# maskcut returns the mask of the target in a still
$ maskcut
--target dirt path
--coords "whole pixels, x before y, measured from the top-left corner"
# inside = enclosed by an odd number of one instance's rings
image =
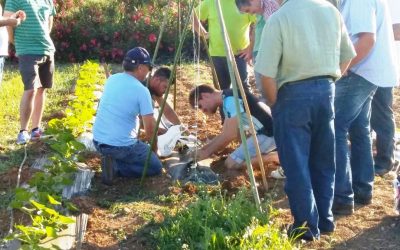
[[[89,214],[84,249],[151,249],[152,244],[149,240],[151,230],[157,227],[157,223],[162,222],[166,213],[172,213],[192,202],[195,186],[183,187],[173,186],[170,181],[165,175],[146,179],[144,188],[139,187],[139,180],[118,179],[112,187],[104,186],[100,180],[98,155],[89,155],[86,163],[97,172],[93,182],[92,190],[87,196],[76,198],[74,201],[82,211]],[[307,249],[400,249],[400,217],[395,215],[393,208],[393,200],[392,175],[384,178],[377,177],[375,184],[373,203],[367,206],[356,206],[354,215],[344,217],[336,217],[336,230],[331,236],[322,236],[320,241],[305,244],[303,247]],[[218,155],[212,165],[212,169],[219,174],[223,180],[222,187],[230,192],[235,192],[238,188],[249,185],[247,174],[243,171],[234,173],[226,171],[223,167],[223,159],[235,146],[231,145]],[[260,194],[266,198],[272,198],[274,205],[279,211],[279,215],[275,218],[279,223],[284,224],[292,222],[287,199],[283,191],[284,181],[269,179],[270,188],[268,192],[260,189]],[[188,107],[187,100],[188,92],[193,84],[191,75],[178,72],[178,83],[177,100],[178,114],[189,127],[197,124],[193,118],[193,110]],[[206,119],[202,114],[198,114],[197,120],[199,139],[205,141],[218,133],[221,127],[218,115]],[[8,181],[15,176],[15,169],[11,169],[8,173],[0,174],[0,191],[5,192],[12,186]],[[5,209],[0,209],[0,224],[5,225],[9,224]],[[400,114],[399,94],[396,90],[395,104],[396,116]],[[211,77],[206,74],[207,68],[202,68],[200,73],[206,75],[201,81],[211,82]],[[256,179],[260,183],[260,171],[255,171]],[[8,228],[0,226],[1,234]]]
[[[354,214],[350,216],[335,216],[336,230],[332,235],[323,235],[320,241],[305,244],[303,248],[310,249],[400,249],[400,217],[394,213],[393,194],[393,190],[392,183],[393,177],[388,175],[385,178],[377,177],[375,182],[373,204],[366,206],[356,205]],[[280,214],[277,219],[283,224],[292,222],[287,199],[283,192],[283,181],[274,181],[275,188],[272,192],[274,197],[274,207],[280,209]]]

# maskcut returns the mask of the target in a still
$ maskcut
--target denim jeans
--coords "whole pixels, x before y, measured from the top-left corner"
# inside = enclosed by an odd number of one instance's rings
[[[371,100],[377,88],[378,87],[358,75],[351,72],[348,75],[337,81],[336,85],[335,106],[335,121],[336,143],[336,167],[335,190],[335,202],[341,204],[354,204],[354,195],[367,199],[372,197],[372,192],[374,175],[370,130]],[[348,138],[350,139],[351,145],[351,150],[349,149]]]
[[[98,152],[106,156],[108,155],[112,157],[115,163],[114,165],[114,170],[118,176],[125,177],[142,177],[143,170],[148,152],[150,148],[147,144],[139,140],[135,144],[128,146],[113,146],[99,143],[101,142],[94,141],[94,144]],[[162,164],[155,153],[153,152],[150,159],[149,164],[146,175],[150,176],[161,174]]]
[[[212,56],[212,59],[221,89],[227,89],[231,88],[231,82],[228,65],[227,60],[227,58],[222,56]],[[248,83],[247,65],[246,61],[238,56],[235,56],[235,59],[239,73],[244,89],[250,90]]]
[[[274,135],[277,146],[280,161],[286,176],[285,190],[288,197],[291,210],[294,220],[294,228],[301,227],[305,222],[308,229],[305,236],[319,238],[320,231],[333,231],[334,227],[332,209],[334,187],[335,165],[334,159],[335,145],[334,120],[334,85],[332,80],[327,78],[311,79],[283,85],[279,90],[276,104],[272,108],[274,123]]]
[[[375,168],[375,172],[379,173],[383,173],[391,170],[394,163],[395,135],[395,123],[393,111],[392,107],[393,101],[393,87],[378,87],[373,97],[371,107],[371,128],[375,131],[376,135],[376,155],[374,158]]]
[[[231,88],[231,82],[228,65],[227,60],[227,58],[223,56],[212,56],[211,58],[213,62],[221,90],[227,89]],[[235,59],[239,73],[242,83],[243,86],[245,90],[250,90],[250,87],[248,83],[247,62],[242,58],[238,57],[240,56],[235,56]],[[224,119],[224,114],[221,106],[219,109],[222,123],[223,125]]]

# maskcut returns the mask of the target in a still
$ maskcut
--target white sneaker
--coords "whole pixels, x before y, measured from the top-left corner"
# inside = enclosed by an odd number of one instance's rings
[[[270,175],[271,175],[272,178],[279,179],[285,179],[286,177],[284,173],[284,171],[280,165],[276,170],[272,171]]]
[[[17,142],[16,143],[20,145],[22,145],[28,143],[30,139],[30,136],[28,132],[27,131],[23,131],[19,133],[17,138]]]

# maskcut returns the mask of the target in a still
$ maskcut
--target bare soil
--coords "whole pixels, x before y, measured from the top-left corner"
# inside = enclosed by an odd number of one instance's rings
[[[163,221],[165,213],[173,213],[193,201],[193,196],[199,189],[193,185],[182,186],[172,183],[165,173],[161,176],[146,178],[142,187],[139,179],[131,179],[117,178],[113,186],[106,186],[101,183],[100,168],[100,161],[97,154],[85,154],[86,162],[93,170],[97,171],[92,183],[92,190],[85,196],[77,197],[72,200],[83,212],[89,214],[89,219],[83,249],[150,249],[154,246],[150,236],[152,229],[157,228],[159,223]],[[302,246],[307,249],[400,249],[400,217],[395,214],[393,208],[393,189],[392,185],[393,175],[382,178],[377,176],[375,183],[373,204],[366,206],[356,206],[354,215],[348,216],[339,216],[335,218],[337,227],[335,232],[329,236],[323,235],[320,241],[306,243]],[[183,71],[178,71],[176,109],[183,122],[190,128],[197,125],[198,137],[203,143],[220,132],[221,124],[218,114],[209,118],[191,109],[187,101],[188,94],[193,85],[193,76],[185,75]],[[274,218],[282,225],[292,222],[288,201],[283,189],[285,181],[268,178],[269,190],[262,188],[261,173],[258,168],[254,170],[261,198],[272,199],[274,206],[280,213]],[[231,144],[221,152],[213,157],[212,169],[220,175],[223,189],[230,193],[234,193],[242,187],[249,187],[250,183],[246,170],[228,171],[223,166],[224,159],[235,148],[236,144]],[[0,175],[0,192],[5,191],[14,186],[15,168],[6,173]],[[9,214],[5,209],[0,209],[0,233],[3,234],[8,230]],[[400,106],[399,99],[400,93],[396,89],[395,93],[394,110],[399,122]],[[206,67],[201,67],[200,72],[202,82],[211,82],[211,78]],[[29,170],[24,168],[23,181],[27,180],[29,176]],[[272,168],[266,168],[267,174],[271,171],[276,164],[271,160]],[[176,200],[164,201],[165,197],[176,197]]]

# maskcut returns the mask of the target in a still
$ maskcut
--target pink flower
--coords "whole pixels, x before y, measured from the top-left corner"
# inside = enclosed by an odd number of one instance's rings
[[[96,46],[97,42],[97,40],[93,38],[94,39],[91,39],[90,43],[94,48]]]
[[[132,15],[131,18],[132,21],[137,22],[135,21],[139,20],[140,17],[137,15]]]
[[[111,55],[114,60],[115,58],[116,57],[119,55],[119,52],[117,48],[112,48]]]
[[[68,57],[69,57],[69,61],[71,62],[75,62],[76,60],[76,59],[73,54],[74,53],[70,53]]]
[[[148,36],[148,40],[152,43],[156,42],[157,40],[157,38],[155,34],[153,33],[152,33]]]
[[[124,55],[124,51],[122,49],[118,49],[117,54],[120,58],[121,57]]]
[[[174,48],[169,46],[168,49],[169,52],[173,52],[174,50]]]
[[[87,45],[85,43],[80,46],[80,51],[86,51],[87,49]]]
[[[64,48],[68,48],[69,47],[69,43],[64,41],[62,42],[61,43],[61,47]]]
[[[134,36],[132,37],[136,40],[139,40],[140,38],[140,33],[139,32],[135,32]]]
[[[150,25],[151,21],[150,17],[146,16],[144,19],[144,23],[147,25]]]

